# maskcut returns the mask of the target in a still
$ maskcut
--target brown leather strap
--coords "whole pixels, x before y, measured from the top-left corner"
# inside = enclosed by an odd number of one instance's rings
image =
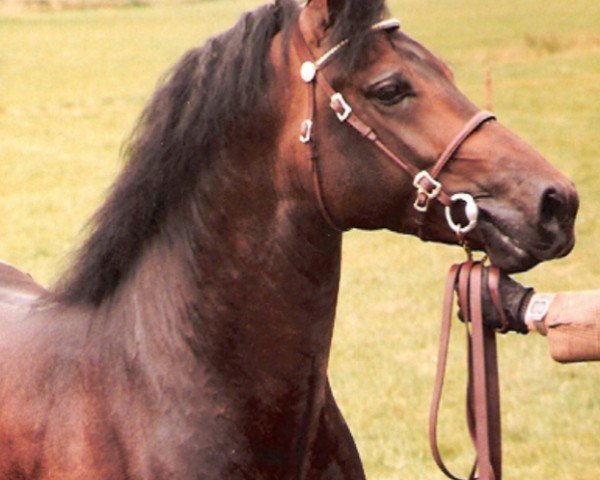
[[[326,204],[324,197],[320,178],[318,149],[316,141],[313,134],[313,129],[316,122],[317,109],[316,106],[316,85],[314,81],[308,84],[309,91],[308,100],[308,111],[309,115],[305,121],[311,123],[307,130],[303,123],[301,134],[306,137],[302,142],[308,144],[310,148],[311,167],[313,188],[321,214],[328,225],[334,230],[340,232],[344,231],[333,218]],[[315,58],[299,28],[298,21],[293,33],[292,41],[296,51],[300,59],[314,62]]]
[[[501,326],[498,330],[499,333],[505,333],[509,331],[510,325],[508,321],[502,305],[499,287],[500,285],[500,278],[501,274],[500,269],[494,266],[490,266],[488,270],[489,288],[492,302],[500,318]]]
[[[430,172],[433,178],[437,178],[440,173],[447,163],[453,156],[470,135],[474,133],[481,125],[496,118],[492,113],[485,111],[480,111],[472,117],[456,135],[443,152],[438,159],[436,163],[430,170]]]
[[[501,473],[500,411],[496,343],[495,331],[483,324],[482,293],[482,282],[483,272],[481,263],[476,263],[472,270],[469,288],[470,300],[470,308],[469,317],[472,327],[471,340],[473,351],[473,360],[470,366],[470,374],[473,379],[473,408],[475,416],[475,429],[477,457],[479,476],[480,480],[500,480]]]
[[[453,305],[454,301],[454,292],[458,276],[463,265],[453,265],[451,268],[447,277],[444,297],[442,321],[439,345],[438,350],[438,359],[436,375],[434,385],[434,391],[430,409],[429,428],[429,439],[432,454],[436,463],[442,472],[449,478],[455,480],[462,480],[458,477],[454,476],[446,466],[440,453],[437,438],[437,431],[438,419],[448,354],[451,325]]]
[[[442,472],[450,479],[459,480],[444,463],[440,453],[437,438],[437,425],[447,359],[454,297],[454,291],[458,291],[459,303],[464,321],[467,328],[468,358],[467,420],[477,455],[476,465],[468,476],[469,480],[475,479],[475,469],[480,480],[501,480],[502,471],[501,467],[502,459],[500,409],[500,399],[495,331],[484,324],[482,303],[483,275],[483,265],[479,262],[468,261],[462,264],[452,266],[447,278],[445,290],[438,362],[432,402],[430,412],[430,446],[434,459]],[[489,282],[489,275],[487,288],[495,288],[493,281]]]

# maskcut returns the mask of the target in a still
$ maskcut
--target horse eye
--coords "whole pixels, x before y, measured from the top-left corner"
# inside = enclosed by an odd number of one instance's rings
[[[414,95],[412,88],[408,83],[403,81],[394,80],[383,82],[373,87],[369,93],[369,97],[375,98],[375,99],[388,106],[395,105],[407,97]]]

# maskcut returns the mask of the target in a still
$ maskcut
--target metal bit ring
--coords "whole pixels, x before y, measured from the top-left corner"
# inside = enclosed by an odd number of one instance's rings
[[[476,227],[479,214],[479,209],[473,197],[467,193],[457,193],[451,196],[452,203],[459,201],[465,202],[465,215],[468,221],[467,225],[462,225],[459,223],[455,222],[452,216],[451,206],[446,206],[445,211],[446,219],[449,226],[457,235],[462,236],[471,231]]]

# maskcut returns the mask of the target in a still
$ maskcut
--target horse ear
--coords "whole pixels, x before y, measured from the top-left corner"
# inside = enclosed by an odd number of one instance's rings
[[[341,10],[346,2],[345,0],[308,0],[307,5],[315,8],[323,9],[327,11],[328,15],[335,15],[336,12]]]
[[[342,10],[347,2],[346,0],[308,0],[305,8],[306,16],[308,17],[312,32],[311,32],[319,41],[324,35],[326,30],[333,25],[336,17]]]

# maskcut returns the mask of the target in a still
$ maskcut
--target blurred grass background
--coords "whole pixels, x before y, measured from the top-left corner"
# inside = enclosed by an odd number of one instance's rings
[[[121,166],[119,150],[161,74],[187,49],[232,25],[242,12],[263,2],[254,0],[210,0],[188,4],[135,8],[0,13],[0,257],[22,268],[47,285],[65,265],[69,253],[82,238],[82,229]],[[518,278],[541,290],[600,289],[600,256],[596,253],[600,231],[600,133],[600,5],[597,0],[437,0],[391,0],[391,12],[402,19],[404,29],[446,59],[454,69],[460,86],[479,104],[484,102],[483,72],[489,68],[493,76],[493,107],[501,120],[528,140],[577,183],[582,203],[577,225],[578,243],[571,257],[540,266]],[[463,258],[459,249],[421,243],[413,238],[384,233],[350,232],[345,239],[342,283],[330,369],[334,390],[354,434],[370,479],[442,479],[430,458],[427,443],[427,417],[435,367],[442,286],[448,264]],[[596,364],[561,366],[550,361],[543,338],[511,335],[500,339],[506,479],[595,480],[600,478],[600,366]],[[464,337],[456,326],[441,429],[443,450],[453,469],[465,472],[473,457],[464,425]]]

